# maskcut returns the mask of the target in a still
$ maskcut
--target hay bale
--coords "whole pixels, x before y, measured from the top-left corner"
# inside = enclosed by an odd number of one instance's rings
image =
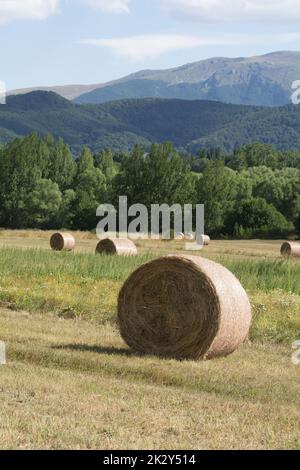
[[[131,240],[123,238],[106,238],[108,239],[101,240],[98,244],[96,248],[96,253],[99,254],[115,255],[122,256],[135,256],[138,254],[136,245]]]
[[[195,237],[193,233],[186,233],[184,236],[185,240],[188,241],[194,241],[195,239]]]
[[[210,244],[211,240],[209,236],[207,235],[202,235],[203,244],[204,246],[208,246]]]
[[[248,335],[251,323],[251,306],[247,295],[240,283],[232,273],[217,263],[196,256],[184,255],[171,255],[145,264],[133,273],[125,283],[119,295],[118,304],[118,320],[121,336],[134,351],[179,359],[210,359],[231,354],[244,342]]]
[[[50,240],[50,245],[53,251],[73,251],[75,248],[75,240],[74,238],[71,234],[67,233],[59,233],[61,232],[53,234]]]
[[[300,257],[300,243],[294,242],[286,242],[282,244],[281,249],[281,254],[282,256],[287,258],[292,257]]]
[[[174,237],[174,240],[180,240],[178,241],[183,240],[184,240],[185,237],[183,233],[181,232],[177,233],[176,233]]]

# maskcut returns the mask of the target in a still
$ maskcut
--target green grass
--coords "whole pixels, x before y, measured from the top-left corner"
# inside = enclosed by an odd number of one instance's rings
[[[152,259],[156,256],[147,254],[134,257],[118,257],[85,253],[71,253],[61,252],[61,253],[37,249],[2,248],[0,251],[0,272],[2,277],[13,275],[16,276],[29,276],[35,278],[46,276],[53,277],[59,280],[65,277],[73,276],[78,278],[98,280],[103,278],[118,281],[123,281],[135,269],[142,264]]]
[[[27,276],[35,278],[45,277],[52,277],[58,280],[68,277],[97,280],[106,279],[123,282],[134,269],[158,256],[158,254],[150,253],[128,258],[100,255],[96,256],[90,253],[57,253],[40,249],[0,248],[0,268],[1,278],[8,276]],[[255,291],[259,290],[267,292],[271,290],[278,289],[300,295],[300,284],[298,280],[300,276],[300,263],[293,261],[266,259],[262,260],[250,259],[232,260],[229,256],[221,256],[216,259],[236,275],[248,291]]]
[[[114,321],[115,316],[117,295],[122,282],[134,269],[153,258],[153,256],[145,255],[125,259],[116,257],[79,253],[57,253],[45,250],[35,249],[3,248],[0,252],[0,300],[3,306],[19,310],[26,310],[32,312],[50,312],[68,318],[84,316],[86,318],[97,320],[100,324],[109,321]]]
[[[276,243],[251,242],[235,244],[230,242],[216,242],[201,254],[219,261],[236,274],[249,294],[253,309],[253,322],[249,340],[235,354],[219,360],[203,362],[165,360],[150,356],[140,357],[128,349],[120,337],[115,321],[118,292],[127,276],[140,265],[158,256],[174,251],[176,245],[159,242],[148,245],[139,242],[140,256],[131,258],[94,256],[94,239],[79,241],[85,251],[73,253],[54,253],[48,249],[48,233],[42,238],[29,238],[31,244],[45,249],[31,249],[23,237],[1,237],[19,247],[0,247],[0,340],[6,341],[8,365],[0,368],[0,447],[4,449],[151,449],[300,449],[299,430],[299,368],[291,364],[292,342],[300,338],[300,263],[283,261],[278,258]]]
[[[142,357],[134,354],[125,346],[114,327],[108,324],[100,326],[83,320],[58,320],[48,315],[37,315],[0,309],[0,325],[1,337],[7,344],[8,365],[0,368],[0,448],[5,449],[232,449],[300,449],[299,430],[299,369],[291,364],[291,347],[268,344],[246,344],[236,353],[227,358],[204,362],[165,360],[150,356]]]
[[[108,322],[115,324],[118,291],[129,274],[142,264],[158,256],[152,253],[128,258],[97,255],[86,253],[58,253],[37,249],[1,248],[0,253],[0,301],[4,307],[32,312],[53,313],[63,318],[83,317],[104,324]],[[289,344],[300,336],[300,266],[297,262],[267,259],[263,260],[248,259],[232,260],[227,256],[218,260],[238,277],[249,294],[253,307],[254,319],[250,338],[255,341]]]
[[[250,260],[252,259],[233,260],[222,257],[217,260],[218,261],[229,269],[238,277],[242,284],[248,291],[253,292],[257,290],[267,292],[278,289],[280,289],[285,292],[300,295],[300,285],[299,281],[300,271],[300,263],[296,260],[285,260],[281,259],[275,260]]]

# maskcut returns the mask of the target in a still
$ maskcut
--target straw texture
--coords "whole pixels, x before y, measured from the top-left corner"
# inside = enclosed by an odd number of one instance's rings
[[[133,273],[125,283],[119,295],[118,304],[118,319],[121,336],[132,349],[139,352],[180,359],[210,359],[231,354],[244,342],[248,335],[251,323],[251,306],[245,291],[234,275],[221,265],[197,256],[171,255],[146,264]]]
[[[294,242],[285,242],[281,247],[281,255],[288,258],[289,257],[300,257],[300,243]]]
[[[135,256],[138,254],[136,244],[135,246],[134,242],[128,239],[116,238],[106,238],[108,239],[101,240],[98,244],[96,248],[96,253],[101,254],[115,255],[122,256]]]
[[[50,240],[50,245],[53,251],[73,251],[75,248],[75,241],[74,237],[70,234],[66,233],[59,233],[61,232],[53,234]]]

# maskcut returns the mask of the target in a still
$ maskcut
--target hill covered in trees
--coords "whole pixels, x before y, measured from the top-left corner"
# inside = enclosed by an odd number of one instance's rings
[[[117,151],[130,150],[136,144],[141,144],[148,150],[153,142],[172,141],[178,150],[195,153],[202,148],[220,148],[223,154],[232,152],[235,148],[254,141],[273,144],[279,150],[300,149],[300,106],[293,105],[276,108],[270,108],[224,104],[219,102],[203,101],[168,100],[161,99],[123,100],[97,105],[77,105],[51,92],[33,92],[28,94],[8,97],[7,104],[0,106],[0,142],[7,142],[15,137],[24,136],[34,132],[44,135],[50,133],[56,138],[62,137],[75,154],[79,153],[82,145],[87,145],[95,152],[107,147]]]
[[[268,237],[284,237],[300,232],[300,152],[277,152],[271,146],[257,143],[242,147],[226,157],[215,151],[201,151],[193,157],[182,157],[171,144],[153,145],[147,155],[143,147],[137,146],[129,153],[116,153],[106,150],[93,154],[87,147],[83,147],[78,158],[74,159],[69,147],[62,139],[56,141],[49,135],[41,138],[33,134],[23,138],[19,138],[0,148],[0,227],[15,228],[66,228],[86,230],[95,229],[97,224],[96,210],[99,205],[105,203],[113,204],[118,207],[118,196],[127,196],[129,205],[140,202],[150,209],[151,204],[205,204],[205,218],[206,230],[210,235],[239,238]]]

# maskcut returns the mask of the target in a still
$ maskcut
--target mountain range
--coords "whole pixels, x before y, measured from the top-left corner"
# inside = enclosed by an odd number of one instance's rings
[[[225,153],[233,152],[234,148],[254,141],[270,143],[280,150],[300,149],[300,106],[290,105],[275,108],[227,104],[214,101],[149,98],[124,100],[95,105],[78,105],[52,92],[37,91],[26,94],[8,97],[6,105],[0,105],[0,142],[6,142],[16,137],[35,132],[42,134],[50,133],[57,138],[62,137],[71,147],[75,156],[86,143],[94,152],[106,147],[119,151],[130,149],[135,144],[141,144],[148,148],[152,142],[172,141],[178,149],[194,153],[201,148],[219,148]]]
[[[108,83],[89,85],[70,85],[54,87],[37,87],[33,89],[12,90],[10,94],[21,94],[37,90],[52,91],[68,99],[80,104],[98,104],[123,99],[148,98],[155,98],[220,101],[226,103],[262,106],[281,106],[289,103],[292,92],[291,86],[293,82],[300,79],[300,52],[283,51],[247,58],[212,58],[184,65],[180,67],[166,70],[144,70]]]

